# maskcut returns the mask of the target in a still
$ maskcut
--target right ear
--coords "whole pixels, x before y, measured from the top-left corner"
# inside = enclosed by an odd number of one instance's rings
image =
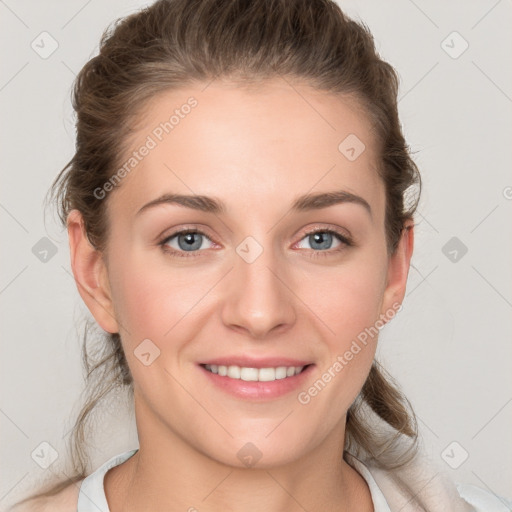
[[[101,328],[110,333],[116,333],[120,331],[115,316],[107,270],[102,253],[93,247],[87,236],[82,215],[79,210],[73,209],[67,217],[67,227],[69,242],[71,266],[78,290],[89,310]]]

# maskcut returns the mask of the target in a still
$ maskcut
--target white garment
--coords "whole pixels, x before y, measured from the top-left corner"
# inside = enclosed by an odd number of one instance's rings
[[[508,512],[512,509],[512,501],[495,495],[489,492],[469,484],[456,484],[458,492],[454,492],[456,486],[442,477],[436,479],[435,475],[430,480],[429,492],[425,493],[425,484],[414,493],[414,486],[405,482],[401,476],[391,475],[380,469],[368,467],[351,454],[347,454],[347,462],[360,473],[367,483],[370,490],[375,512],[417,512],[421,511],[434,512]],[[112,457],[82,481],[78,499],[77,512],[110,512],[106,498],[103,483],[106,472],[110,469],[124,462],[139,450],[134,449]],[[425,470],[412,469],[408,467],[407,474],[409,480],[420,474],[425,477]],[[415,501],[415,494],[421,495],[422,501],[427,508],[422,507]],[[436,485],[431,484],[437,480]]]

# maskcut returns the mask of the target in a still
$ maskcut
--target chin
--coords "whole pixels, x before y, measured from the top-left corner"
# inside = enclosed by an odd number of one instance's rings
[[[206,453],[210,458],[228,466],[236,468],[259,469],[269,469],[282,466],[293,462],[299,458],[305,447],[304,442],[304,435],[298,436],[296,440],[292,439],[288,436],[280,436],[276,433],[274,438],[270,439],[274,434],[270,434],[270,437],[261,436],[261,438],[255,435],[239,437],[232,439],[222,445],[221,452],[216,448]]]

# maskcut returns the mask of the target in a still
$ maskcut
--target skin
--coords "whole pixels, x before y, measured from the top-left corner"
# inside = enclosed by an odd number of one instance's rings
[[[119,332],[134,381],[135,410],[140,448],[135,456],[107,473],[104,486],[111,511],[180,510],[309,511],[373,511],[369,488],[360,474],[342,459],[347,411],[364,384],[374,357],[378,337],[374,337],[307,405],[300,404],[295,391],[277,399],[255,402],[235,398],[211,385],[196,364],[209,358],[228,355],[287,356],[312,361],[315,365],[304,391],[324,373],[361,333],[403,300],[413,247],[413,224],[408,223],[395,254],[387,254],[384,225],[385,190],[375,168],[378,160],[371,124],[353,99],[317,91],[304,84],[275,79],[250,89],[219,81],[159,94],[146,108],[131,142],[133,150],[141,146],[153,129],[193,95],[199,103],[128,175],[106,199],[110,233],[105,254],[95,250],[86,238],[80,213],[74,209],[68,217],[71,264],[80,294],[99,325],[107,332]],[[362,196],[371,206],[371,215],[359,204],[346,203],[304,212],[290,212],[292,201],[302,194],[343,190]],[[137,215],[139,208],[164,193],[209,195],[225,202],[226,212],[217,215],[166,203]],[[200,249],[183,258],[164,252],[159,242],[179,229],[193,226],[206,234]],[[347,246],[333,238],[331,248],[322,251],[307,233],[315,228],[336,228],[352,237],[355,245]],[[348,134],[355,134],[367,147],[355,161],[349,161],[337,148]],[[250,235],[264,248],[260,256],[250,264],[240,257],[235,248]],[[147,338],[160,348],[160,356],[146,367],[133,352]],[[236,454],[249,441],[263,454],[255,467],[245,467]],[[169,249],[180,251],[176,236]]]

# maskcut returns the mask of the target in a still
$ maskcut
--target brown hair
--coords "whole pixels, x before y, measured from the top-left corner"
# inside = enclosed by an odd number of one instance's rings
[[[140,11],[114,22],[103,34],[98,55],[87,62],[75,80],[72,102],[76,115],[76,152],[57,177],[50,190],[52,199],[58,203],[60,220],[65,224],[69,211],[77,208],[82,214],[88,239],[99,250],[105,250],[108,234],[105,212],[107,200],[100,199],[93,193],[110,179],[121,164],[134,123],[147,101],[160,92],[189,84],[206,83],[218,77],[242,84],[280,77],[297,78],[319,90],[354,98],[372,124],[380,157],[378,172],[385,185],[386,197],[385,224],[388,253],[392,254],[396,249],[406,221],[413,219],[421,193],[421,179],[403,136],[397,110],[398,77],[392,66],[378,56],[369,27],[347,17],[332,0],[159,0]],[[345,450],[353,454],[370,456],[376,465],[388,469],[400,467],[410,461],[417,452],[418,430],[412,407],[395,382],[375,359],[363,388],[347,414]],[[92,410],[115,388],[133,390],[132,379],[123,351],[119,334],[103,334],[96,355],[87,350],[87,328],[83,346],[87,396],[74,426],[70,446],[72,475],[36,496],[49,496],[88,475],[88,457],[84,449]],[[406,204],[406,193],[415,184],[419,190],[411,204]],[[384,436],[384,429],[369,418],[368,412],[392,429]],[[410,442],[404,453],[394,450],[405,437]]]

